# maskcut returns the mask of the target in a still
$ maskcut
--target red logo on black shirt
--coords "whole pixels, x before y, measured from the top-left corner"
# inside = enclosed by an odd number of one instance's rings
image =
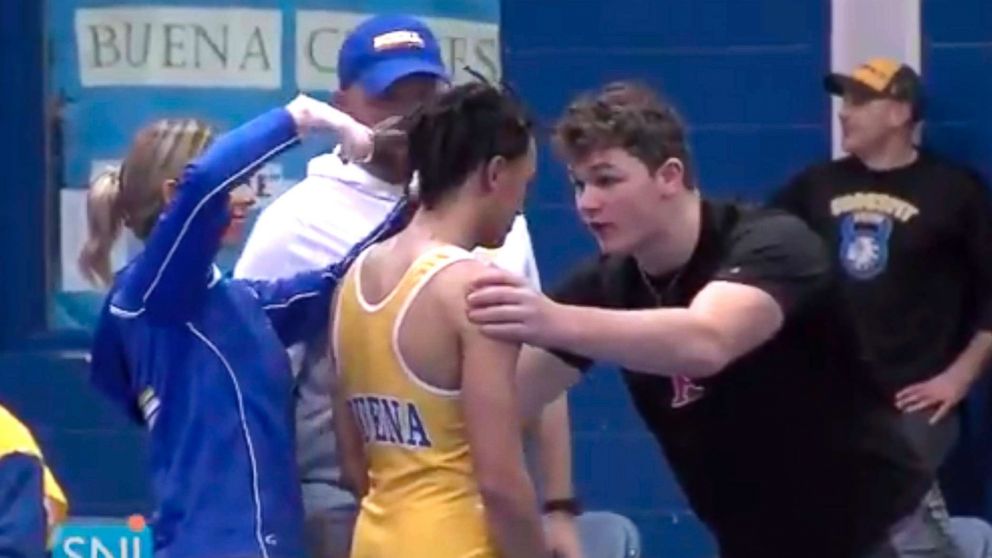
[[[671,404],[672,408],[679,408],[684,407],[702,398],[705,393],[705,388],[693,382],[689,377],[683,376],[673,376],[671,379],[673,391],[673,395]]]

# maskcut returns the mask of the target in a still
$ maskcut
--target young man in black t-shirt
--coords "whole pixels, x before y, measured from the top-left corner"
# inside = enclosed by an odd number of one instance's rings
[[[883,550],[889,529],[918,502],[930,484],[895,427],[897,412],[865,381],[855,341],[837,309],[829,258],[820,239],[800,220],[785,213],[707,201],[696,193],[682,125],[672,109],[639,86],[621,83],[572,104],[557,127],[555,138],[575,180],[577,209],[605,254],[578,268],[550,299],[497,270],[469,293],[470,318],[493,337],[527,343],[519,364],[519,400],[527,417],[576,381],[595,360],[619,364],[637,409],[663,449],[695,512],[714,532],[722,558],[862,558]]]
[[[922,87],[916,71],[891,59],[872,59],[858,67],[851,75],[832,74],[824,80],[828,92],[844,97],[841,112],[842,146],[850,156],[806,169],[775,196],[773,203],[801,217],[825,240],[837,262],[844,297],[868,360],[872,363],[872,379],[893,405],[903,411],[903,428],[920,458],[934,474],[956,438],[958,418],[954,410],[992,357],[992,209],[987,188],[971,173],[916,148],[912,132],[922,115]],[[942,499],[936,489],[928,498],[931,518],[946,523],[946,512],[933,516],[932,509],[943,510]]]

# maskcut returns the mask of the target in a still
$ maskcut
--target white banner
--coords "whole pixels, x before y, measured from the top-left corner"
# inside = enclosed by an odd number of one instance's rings
[[[890,57],[907,64],[919,72],[921,68],[921,0],[832,0],[831,5],[831,72],[850,73],[859,65],[871,58],[878,57]],[[842,134],[838,117],[842,101],[837,97],[832,97],[832,151],[835,159],[846,155],[841,146]]]
[[[281,87],[282,51],[282,12],[278,10],[250,9],[133,7],[129,8],[88,8],[75,10],[75,31],[81,82],[84,87],[133,85],[162,86],[252,88],[275,89]]]
[[[360,22],[368,18],[371,14],[337,11],[298,10],[296,16],[296,79],[298,89],[309,91],[326,91],[338,88],[337,55],[347,33]],[[498,80],[501,75],[498,25],[451,18],[421,17],[438,38],[445,63],[454,77],[456,83],[467,81],[473,78],[463,69],[466,65],[490,80]]]

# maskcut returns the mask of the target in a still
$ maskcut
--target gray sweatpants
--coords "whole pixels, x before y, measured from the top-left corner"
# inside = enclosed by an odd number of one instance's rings
[[[343,508],[313,513],[306,518],[307,551],[311,558],[348,558],[357,514],[357,508]]]
[[[946,504],[936,482],[912,513],[895,524],[889,531],[887,538],[868,558],[971,558],[975,554],[963,551],[956,542]],[[905,438],[913,445],[916,451],[936,476],[936,471],[955,442],[958,434],[959,424],[958,417],[953,413],[935,425],[929,425],[930,410],[921,413],[903,414],[901,424]]]

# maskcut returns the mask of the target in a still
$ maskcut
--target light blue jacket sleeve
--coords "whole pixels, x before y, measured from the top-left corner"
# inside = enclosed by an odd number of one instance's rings
[[[137,405],[136,398],[131,383],[127,357],[118,319],[109,313],[109,305],[105,305],[94,332],[91,349],[90,380],[93,385],[123,410],[128,418],[140,425],[143,421],[143,417]]]
[[[179,182],[176,196],[166,208],[147,241],[144,251],[137,257],[113,301],[111,311],[118,317],[128,318],[146,313],[149,317],[168,320],[184,320],[197,309],[209,282],[213,262],[220,247],[222,235],[229,222],[228,195],[230,190],[245,180],[264,163],[298,142],[294,120],[284,108],[274,109],[219,137],[204,154],[187,166]]]
[[[400,200],[382,222],[361,241],[350,249],[343,259],[322,270],[301,273],[289,278],[272,281],[261,281],[240,279],[236,281],[249,287],[260,301],[275,329],[286,346],[290,346],[326,328],[330,310],[329,306],[334,290],[358,255],[371,245],[391,237],[406,226],[410,212],[406,200]]]

